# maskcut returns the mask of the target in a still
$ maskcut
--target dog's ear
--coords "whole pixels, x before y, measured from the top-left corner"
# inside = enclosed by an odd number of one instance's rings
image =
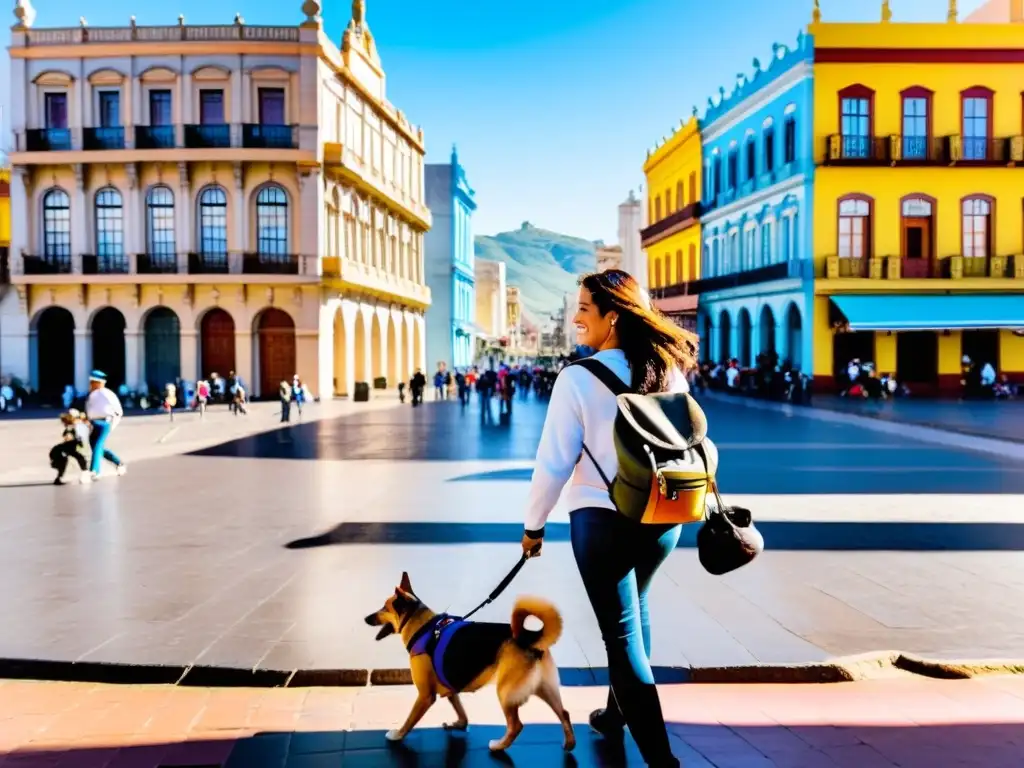
[[[386,623],[380,630],[376,636],[376,640],[379,641],[389,636],[395,632],[393,625],[390,623]]]
[[[402,575],[399,587],[400,590],[410,596],[414,594],[413,587],[412,589],[411,581],[407,572],[403,572]]]

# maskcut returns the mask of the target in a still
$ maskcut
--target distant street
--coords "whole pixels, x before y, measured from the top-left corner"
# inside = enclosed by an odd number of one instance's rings
[[[405,654],[398,642],[376,643],[360,619],[390,592],[405,569],[422,596],[435,608],[463,612],[482,600],[517,559],[523,506],[545,407],[517,401],[511,427],[453,402],[412,407],[346,407],[341,416],[281,428],[270,418],[260,432],[184,454],[133,462],[128,476],[87,487],[0,487],[0,579],[0,657],[256,668],[360,670],[402,668]],[[755,511],[769,549],[756,564],[724,578],[711,578],[696,563],[691,526],[654,587],[654,662],[667,669],[817,661],[863,652],[897,650],[938,659],[1024,657],[1024,465],[1007,458],[915,441],[856,425],[708,400],[706,407],[723,459],[720,477],[726,497]],[[480,615],[490,620],[506,617],[515,593],[545,593],[565,612],[567,631],[555,654],[567,677],[593,681],[605,664],[603,647],[569,550],[566,509],[553,514],[544,558],[529,564],[508,592]]]

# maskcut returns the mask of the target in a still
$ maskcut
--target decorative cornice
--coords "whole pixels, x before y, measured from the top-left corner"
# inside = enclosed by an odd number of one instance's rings
[[[774,43],[772,47],[772,59],[766,68],[762,68],[761,62],[756,57],[753,61],[753,73],[749,77],[741,73],[737,75],[736,85],[727,96],[725,87],[719,88],[719,100],[709,99],[702,123],[706,127],[721,119],[747,99],[754,95],[801,63],[813,61],[814,52],[813,37],[802,32],[797,35],[796,47],[792,49],[780,43]]]

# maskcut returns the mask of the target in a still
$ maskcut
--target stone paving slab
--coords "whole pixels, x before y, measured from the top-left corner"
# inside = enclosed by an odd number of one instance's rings
[[[534,698],[522,709],[525,731],[505,756],[492,756],[485,745],[502,732],[503,719],[492,687],[463,698],[471,724],[467,733],[449,734],[441,726],[453,717],[448,704],[440,700],[402,745],[388,746],[383,734],[402,720],[415,696],[410,687],[351,689],[213,689],[160,686],[114,686],[11,681],[0,683],[0,766],[80,768],[163,768],[186,765],[225,768],[285,768],[423,766],[475,767],[504,765],[581,767],[643,765],[631,738],[618,751],[591,734],[585,724],[587,713],[604,703],[605,688],[563,688],[563,699],[575,725],[578,745],[569,762],[560,751],[561,730],[550,711]],[[935,681],[916,678],[832,685],[689,685],[659,687],[674,751],[687,768],[840,768],[947,768],[957,767],[1019,768],[1024,750],[1024,677],[998,677],[964,681]]]

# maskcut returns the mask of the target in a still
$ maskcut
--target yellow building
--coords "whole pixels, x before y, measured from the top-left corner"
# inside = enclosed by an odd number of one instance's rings
[[[641,233],[642,246],[647,256],[649,287],[659,309],[670,315],[692,316],[696,312],[697,297],[683,294],[683,285],[700,277],[701,232],[700,227],[702,183],[702,150],[699,120],[692,116],[689,121],[681,124],[672,136],[649,153],[643,168],[648,192],[648,225]]]
[[[8,169],[0,169],[0,285],[4,285],[9,277],[8,251],[10,244],[11,227],[10,206],[10,173]]]
[[[814,307],[814,374],[816,387],[828,391],[851,359],[872,360],[880,373],[893,373],[916,393],[958,393],[963,355],[1020,380],[1024,374],[1024,338],[1013,331],[1024,326],[1024,136],[1021,84],[1024,80],[1024,23],[958,23],[952,1],[948,21],[922,24],[898,23],[883,3],[880,24],[823,23],[817,10],[810,30],[815,42],[815,119],[814,248],[816,273]]]

